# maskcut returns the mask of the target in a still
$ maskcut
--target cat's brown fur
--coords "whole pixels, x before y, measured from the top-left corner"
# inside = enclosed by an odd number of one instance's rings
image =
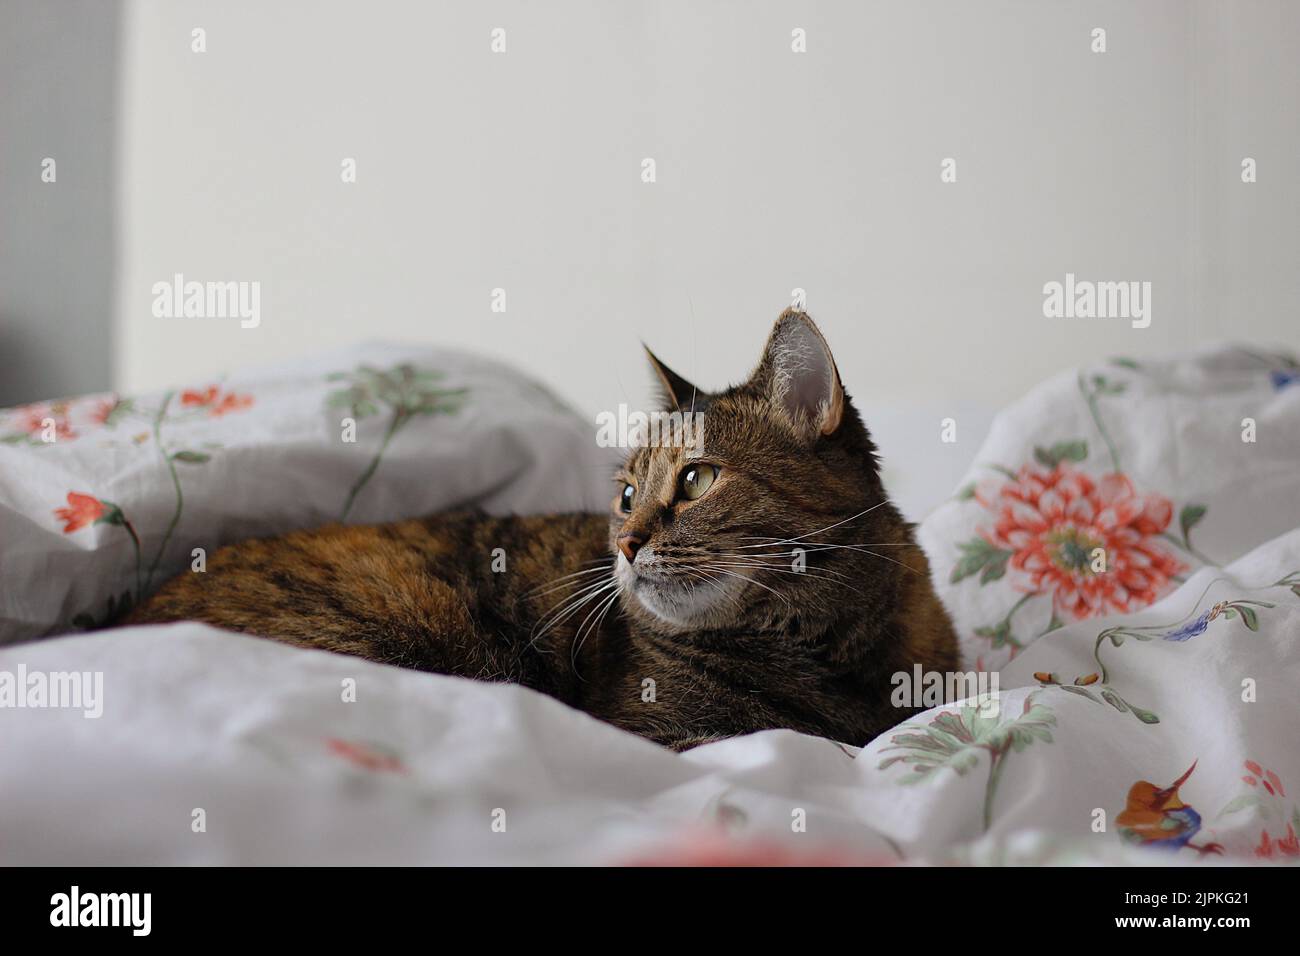
[[[461,512],[368,527],[333,526],[225,547],[211,555],[205,573],[183,573],[135,610],[127,624],[193,619],[306,647],[322,648],[412,668],[531,686],[604,720],[673,747],[779,726],[862,745],[911,713],[890,704],[892,674],[956,671],[959,656],[952,626],[930,583],[927,560],[880,485],[872,442],[842,387],[823,338],[806,315],[788,311],[777,322],[760,365],[748,382],[712,396],[699,391],[653,358],[670,408],[703,414],[703,446],[634,449],[621,476],[636,488],[630,514],[616,496],[611,517],[593,514],[500,518]],[[713,487],[694,501],[679,494],[682,470],[703,461],[721,467]]]

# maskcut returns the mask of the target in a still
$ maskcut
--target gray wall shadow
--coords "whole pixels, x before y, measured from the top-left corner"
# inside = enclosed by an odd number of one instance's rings
[[[119,38],[122,9],[120,0],[0,0],[0,406],[108,389],[113,374],[112,321],[115,303],[116,145]],[[55,160],[56,182],[42,182],[42,164],[46,156]]]

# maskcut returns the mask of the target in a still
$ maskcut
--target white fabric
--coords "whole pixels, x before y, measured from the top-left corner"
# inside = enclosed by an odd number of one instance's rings
[[[107,423],[101,420],[117,396],[97,395],[0,411],[0,644],[69,630],[80,613],[103,622],[109,599],[146,590],[191,565],[193,551],[341,519],[349,492],[379,452],[399,406],[416,409],[401,421],[346,516],[347,523],[378,522],[467,506],[520,513],[605,509],[611,496],[606,459],[592,440],[594,428],[517,370],[460,352],[372,344],[285,365],[236,373],[221,382],[131,398]],[[124,524],[103,521],[70,530],[56,512],[70,508],[69,493],[116,505],[140,538],[140,580],[132,537]],[[386,385],[357,371],[364,367],[388,374],[387,382],[401,382],[401,366],[429,375],[398,396],[382,393]],[[340,395],[356,383],[373,385],[358,409]],[[355,441],[347,441],[344,418],[355,420]],[[171,462],[180,488],[179,498],[166,457],[181,454]],[[162,547],[179,502],[175,532]],[[151,582],[148,573],[160,548],[163,552]],[[429,410],[420,410],[421,395],[431,396]]]
[[[1101,408],[1129,483],[1112,523],[1135,519],[1127,490],[1170,497],[1174,523],[1188,502],[1208,508],[1187,542],[1202,554],[1237,558],[1221,570],[1182,555],[1167,597],[1135,613],[1076,618],[1036,640],[1038,619],[1012,627],[1023,648],[1002,671],[998,717],[969,721],[979,739],[962,747],[951,721],[963,705],[941,706],[883,735],[862,751],[786,731],[764,732],[674,754],[524,689],[410,672],[185,624],[127,629],[0,648],[0,672],[100,671],[103,675],[103,715],[96,720],[75,709],[0,709],[0,851],[7,863],[584,863],[676,858],[684,845],[708,845],[713,832],[801,860],[1013,862],[1190,862],[1219,860],[1218,846],[1234,861],[1295,859],[1300,765],[1294,734],[1300,723],[1300,591],[1287,582],[1300,572],[1300,535],[1295,473],[1300,391],[1258,362],[1226,351],[1187,361],[1103,372],[1126,386]],[[1090,448],[1068,467],[1101,482],[1111,463],[1097,459],[1091,418],[1072,374],[1047,385],[1003,415],[976,461],[1014,468],[1032,459],[1033,447],[1083,439]],[[943,586],[972,655],[1006,658],[1010,651],[972,633],[1023,597],[1024,575],[1010,567],[981,585],[978,574]],[[940,579],[947,583],[962,544],[992,520],[980,498],[962,498],[939,510],[923,530]],[[1122,837],[1121,810],[1185,776],[1176,796],[1163,802],[1171,837],[1196,813],[1184,847],[1136,849]],[[1128,630],[1122,643],[1101,642],[1108,678],[1091,682],[1099,633],[1118,626]],[[1239,445],[1242,417],[1259,420],[1255,448]],[[945,760],[933,773],[916,775],[927,755]],[[1164,508],[1154,499],[1144,504],[1156,525]],[[355,680],[356,702],[343,701],[347,680]],[[195,809],[204,811],[205,832],[194,832]],[[1069,686],[1041,686],[1037,672]],[[980,494],[998,502],[997,485]]]

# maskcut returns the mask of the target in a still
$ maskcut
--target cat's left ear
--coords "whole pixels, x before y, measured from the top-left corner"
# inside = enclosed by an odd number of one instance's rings
[[[763,357],[750,382],[765,390],[775,407],[781,410],[797,432],[811,438],[835,434],[844,419],[845,397],[837,368],[826,341],[813,321],[803,312],[787,309],[778,319],[768,340]]]
[[[695,406],[701,403],[706,394],[667,366],[643,343],[646,354],[659,380],[660,392],[664,403],[669,411],[682,410],[694,410]]]

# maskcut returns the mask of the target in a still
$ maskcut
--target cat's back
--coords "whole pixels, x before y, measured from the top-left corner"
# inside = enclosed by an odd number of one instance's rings
[[[122,622],[128,624],[195,619],[234,629],[265,633],[292,618],[310,618],[370,607],[376,611],[413,595],[413,577],[430,572],[439,558],[454,554],[474,525],[476,515],[452,513],[436,523],[418,519],[380,525],[346,526],[336,524],[267,538],[250,539],[222,547],[209,555],[204,563],[172,578]]]
[[[532,628],[543,609],[547,584],[566,574],[597,568],[608,555],[606,517],[586,514],[528,517],[490,517],[477,512],[455,512],[379,525],[353,526],[335,525],[228,545],[208,556],[205,569],[181,572],[121,622],[131,624],[194,620],[303,646],[316,647],[424,669],[442,670],[448,640],[461,647],[484,636],[483,652],[457,664],[455,673],[475,666],[503,679],[527,679],[519,650],[521,632]]]

